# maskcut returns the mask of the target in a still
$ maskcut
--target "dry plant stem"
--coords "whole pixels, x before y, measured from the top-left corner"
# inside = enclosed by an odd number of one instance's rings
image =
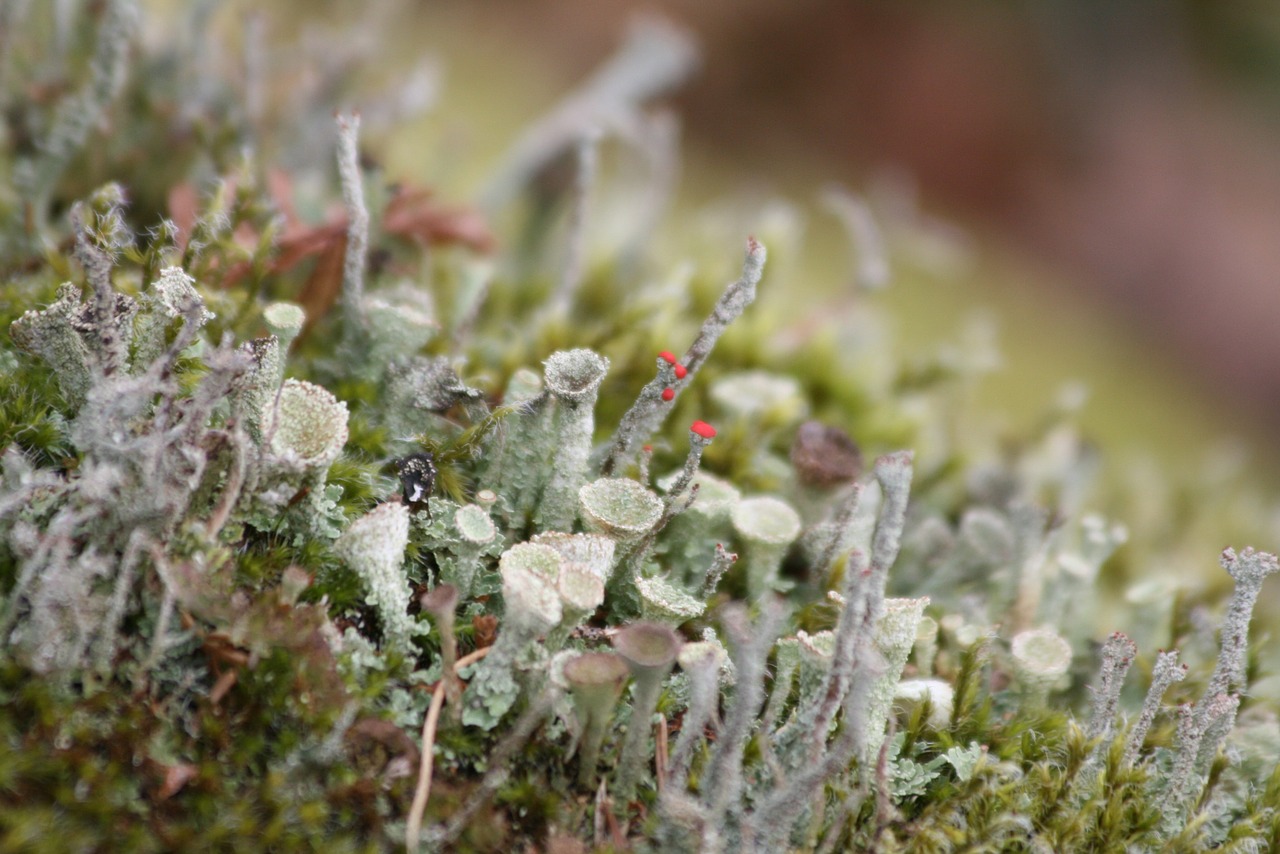
[[[440,712],[444,702],[446,683],[443,677],[434,690],[422,731],[422,748],[418,780],[406,827],[406,852],[417,852],[421,833],[422,820],[429,797],[433,772],[433,749]],[[484,658],[493,647],[485,647],[459,659],[453,669],[454,673]]]
[[[554,696],[553,688],[542,692],[516,721],[507,735],[495,748],[489,758],[490,768],[477,789],[466,803],[438,835],[440,846],[447,849],[467,827],[475,815],[499,789],[511,773],[510,762],[514,755],[542,722],[552,707]]]
[[[436,619],[441,641],[441,651],[445,689],[455,721],[461,720],[461,706],[462,684],[457,672],[457,647],[455,631],[455,610],[458,599],[457,588],[451,585],[439,585],[421,599],[422,607]]]

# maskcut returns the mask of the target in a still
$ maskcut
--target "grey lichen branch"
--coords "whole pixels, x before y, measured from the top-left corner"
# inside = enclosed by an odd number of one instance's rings
[[[721,579],[738,559],[738,555],[727,551],[722,544],[717,543],[710,567],[708,569],[700,592],[704,598],[710,596],[716,589]]]
[[[691,73],[697,62],[697,49],[689,33],[664,20],[654,17],[639,17],[631,24],[625,42],[613,57],[576,90],[565,97],[546,115],[523,132],[505,156],[504,161],[482,195],[482,207],[487,211],[495,211],[522,189],[533,177],[563,154],[590,129],[627,129],[638,121],[639,112],[644,103],[678,85]]]
[[[764,678],[768,656],[788,614],[788,609],[781,598],[769,596],[761,603],[760,615],[753,626],[741,606],[728,606],[721,618],[733,646],[733,660],[737,674],[735,694],[703,777],[705,781],[702,799],[707,808],[708,826],[723,829],[729,816],[741,822],[742,794],[746,784],[743,775],[743,752],[760,714],[765,699]]]
[[[602,134],[598,128],[588,128],[582,135],[576,146],[576,169],[562,272],[555,291],[544,310],[547,318],[562,318],[566,316],[573,303],[582,281],[586,262],[587,236],[587,225],[590,214],[592,190],[596,181],[599,159],[599,146]]]
[[[865,291],[881,290],[889,284],[891,273],[885,237],[870,208],[863,199],[839,185],[830,185],[821,192],[820,197],[822,204],[839,219],[847,234],[851,245],[855,272],[854,281],[858,288]]]
[[[139,16],[136,3],[131,0],[112,0],[106,6],[89,65],[88,79],[81,90],[59,104],[48,133],[40,144],[38,158],[18,172],[25,196],[29,199],[35,225],[42,226],[50,198],[62,174],[72,159],[84,146],[92,132],[98,127],[111,104],[124,88],[129,66],[129,48],[138,29]]]
[[[343,284],[341,298],[344,334],[347,343],[354,343],[365,330],[364,277],[368,246],[369,216],[364,197],[363,180],[359,161],[358,138],[360,123],[360,114],[353,114],[350,118],[339,115],[335,117],[338,130],[337,161],[344,205],[348,220],[343,272]]]
[[[715,305],[711,314],[702,325],[697,336],[684,355],[682,363],[689,374],[684,378],[685,383],[690,382],[710,354],[716,343],[733,321],[737,319],[756,298],[757,287],[763,275],[767,254],[765,246],[754,237],[748,237],[745,258],[741,276],[727,287]]]
[[[100,377],[110,377],[127,369],[129,344],[132,338],[132,320],[138,309],[136,301],[112,288],[111,277],[113,259],[103,247],[98,245],[83,222],[83,206],[78,203],[71,212],[71,220],[75,235],[75,255],[85,272],[91,291],[89,300],[72,323],[84,339],[94,360],[95,374]]]
[[[1264,580],[1269,576],[1280,572],[1280,563],[1274,555],[1245,548],[1239,555],[1229,547],[1222,554],[1220,560],[1222,566],[1236,582],[1233,596],[1222,624],[1220,652],[1202,700],[1197,706],[1198,723],[1203,725],[1208,706],[1218,695],[1242,689],[1246,680],[1246,658],[1249,626],[1254,608]]]
[[[608,475],[630,460],[635,449],[660,428],[674,407],[681,390],[690,383],[730,324],[754,301],[767,257],[766,247],[752,236],[747,241],[745,260],[740,277],[727,286],[680,362],[665,354],[659,359],[657,377],[644,387],[636,401],[620,421],[601,472]]]
[[[1102,663],[1096,687],[1092,689],[1093,701],[1086,735],[1091,739],[1100,738],[1111,734],[1115,726],[1124,679],[1137,653],[1136,644],[1121,632],[1114,632],[1102,646]]]
[[[680,667],[689,676],[690,686],[689,703],[682,724],[681,730],[667,770],[666,787],[679,793],[685,790],[694,750],[708,725],[713,723],[719,698],[719,675],[723,653],[720,647],[706,642],[696,642],[685,645],[678,656]]]
[[[1132,764],[1137,761],[1147,734],[1161,707],[1164,694],[1171,685],[1186,678],[1188,669],[1187,665],[1178,663],[1178,651],[1159,651],[1153,668],[1151,684],[1145,697],[1141,711],[1127,738],[1124,757],[1126,764]]]

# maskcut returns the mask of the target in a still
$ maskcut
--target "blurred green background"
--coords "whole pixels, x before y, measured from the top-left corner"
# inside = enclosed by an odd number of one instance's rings
[[[1021,426],[1040,417],[1063,382],[1081,378],[1093,393],[1080,422],[1109,447],[1145,452],[1176,468],[1230,437],[1242,439],[1252,465],[1274,484],[1280,465],[1270,433],[1280,421],[1280,286],[1280,100],[1280,13],[1264,4],[1146,3],[921,4],[714,0],[647,4],[694,31],[704,52],[701,72],[671,100],[686,130],[681,202],[687,211],[724,195],[782,195],[804,206],[810,226],[801,267],[772,309],[802,311],[830,295],[796,292],[838,288],[849,279],[840,230],[814,203],[817,190],[832,179],[861,192],[906,175],[926,209],[963,230],[957,262],[935,269],[904,263],[887,295],[909,348],[955,335],[961,317],[985,307],[995,323],[1004,363],[982,388],[983,400]],[[438,107],[420,121],[452,149],[423,148],[411,129],[388,138],[384,152],[390,172],[428,181],[463,199],[520,127],[538,117],[613,49],[634,6],[576,0],[531,2],[426,2],[385,6],[387,42],[378,57],[402,68],[426,53],[438,57],[444,77]]]
[[[646,4],[693,33],[702,50],[701,71],[667,101],[681,124],[683,161],[676,212],[667,219],[673,243],[708,211],[740,218],[744,230],[767,229],[779,198],[805,227],[792,253],[776,252],[759,309],[788,320],[799,335],[820,318],[839,322],[867,298],[853,291],[848,242],[817,196],[833,180],[886,208],[908,209],[914,228],[894,242],[893,286],[873,300],[890,317],[907,361],[992,330],[1002,362],[973,393],[988,423],[1012,438],[1042,423],[1066,384],[1081,380],[1091,393],[1075,420],[1105,449],[1108,468],[1136,458],[1186,484],[1192,502],[1197,479],[1250,484],[1248,522],[1219,507],[1203,538],[1215,550],[1247,534],[1258,548],[1277,548],[1280,456],[1271,437],[1280,419],[1280,287],[1280,109],[1280,13],[1264,5],[1145,2],[985,4],[730,0]],[[300,172],[327,169],[332,157],[329,115],[335,108],[364,110],[363,149],[390,180],[428,186],[447,204],[468,204],[520,130],[542,115],[615,49],[636,6],[576,0],[387,0],[371,3],[178,3],[154,0],[148,38],[166,39],[168,22],[207,8],[207,23],[187,31],[193,64],[218,63],[244,76],[246,103],[264,132],[253,141],[261,161]],[[1196,560],[1218,584],[1212,550]],[[736,252],[725,251],[723,274],[732,274]]]

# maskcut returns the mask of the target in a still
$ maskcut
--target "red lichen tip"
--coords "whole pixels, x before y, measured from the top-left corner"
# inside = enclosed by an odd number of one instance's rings
[[[690,427],[690,431],[705,439],[710,439],[716,436],[716,431],[714,427],[703,421],[699,420],[694,422]]]
[[[675,355],[669,351],[663,350],[657,356],[670,364],[675,365],[677,362]]]
[[[653,452],[653,446],[650,444],[646,444],[642,446],[642,451],[647,454]]]
[[[688,372],[687,368],[681,364],[677,363],[674,366],[674,372],[677,379],[683,379],[687,376]]]
[[[674,390],[668,387],[664,389],[661,393],[661,397],[663,401],[669,402],[673,400],[675,395]]]

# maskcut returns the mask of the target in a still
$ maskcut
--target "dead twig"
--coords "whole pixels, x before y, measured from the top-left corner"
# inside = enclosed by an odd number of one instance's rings
[[[447,679],[442,678],[436,685],[424,723],[422,735],[422,750],[417,784],[406,827],[406,851],[410,853],[417,851],[425,808],[429,797],[433,772],[433,749],[440,713],[445,700]],[[454,676],[463,668],[484,658],[493,647],[485,647],[459,659],[454,667]]]

